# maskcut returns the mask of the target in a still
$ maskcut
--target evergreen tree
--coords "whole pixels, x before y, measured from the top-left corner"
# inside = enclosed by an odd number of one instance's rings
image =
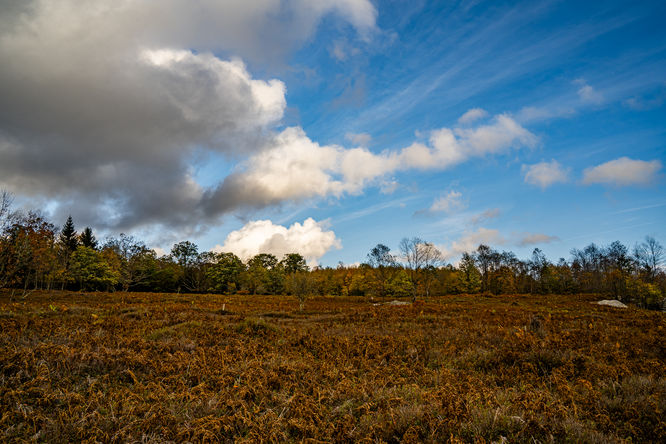
[[[81,234],[79,239],[82,246],[96,250],[98,245],[97,241],[90,227],[86,227]]]
[[[71,215],[70,215],[67,220],[62,229],[59,239],[61,244],[67,251],[71,253],[75,251],[79,243],[78,238]]]

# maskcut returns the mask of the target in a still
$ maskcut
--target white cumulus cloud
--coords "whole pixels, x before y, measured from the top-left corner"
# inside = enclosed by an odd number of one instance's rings
[[[476,121],[484,118],[488,116],[488,113],[484,110],[480,108],[473,108],[464,113],[458,120],[458,124],[465,125],[472,123]]]
[[[274,224],[269,220],[250,221],[240,229],[229,233],[223,245],[216,246],[212,251],[219,252],[232,252],[244,260],[248,259],[260,253],[268,253],[280,258],[289,253],[299,253],[306,259],[309,265],[316,265],[321,257],[333,248],[337,249],[341,248],[341,243],[332,230],[327,230],[325,222],[318,222],[311,218],[307,218],[302,224],[297,222],[288,227]]]
[[[444,196],[438,198],[434,201],[429,210],[431,212],[444,212],[450,214],[465,208],[466,204],[462,200],[462,195],[459,191],[452,190]]]
[[[642,185],[649,185],[653,183],[657,180],[657,173],[662,169],[662,163],[658,160],[647,161],[631,159],[627,157],[623,157],[606,162],[597,166],[585,169],[583,173],[583,184],[605,184],[619,186]]]
[[[311,140],[300,127],[288,127],[271,139],[266,149],[249,158],[218,187],[206,193],[206,208],[215,213],[223,213],[239,207],[259,207],[278,204],[284,201],[329,196],[339,197],[345,194],[359,194],[369,185],[383,186],[384,177],[395,172],[414,169],[421,170],[444,170],[471,158],[503,153],[513,148],[536,145],[537,137],[506,115],[498,115],[490,123],[471,128],[442,128],[431,133],[429,144],[415,143],[403,149],[376,153],[362,147],[348,149],[337,145],[321,145]]]
[[[522,165],[522,171],[524,175],[524,181],[529,184],[537,186],[544,189],[556,183],[563,183],[568,181],[569,169],[564,168],[560,163],[552,159],[549,163],[545,161],[531,165]]]

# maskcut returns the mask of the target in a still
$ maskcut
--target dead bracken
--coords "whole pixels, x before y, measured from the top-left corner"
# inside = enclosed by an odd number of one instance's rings
[[[365,298],[319,297],[308,300],[307,311],[300,311],[297,298],[284,296],[37,292],[21,302],[13,301],[8,292],[0,293],[0,436],[3,441],[199,442],[203,441],[466,442],[663,442],[666,438],[666,345],[664,313],[637,309],[614,310],[594,304],[599,296],[446,296],[400,306],[375,306]]]

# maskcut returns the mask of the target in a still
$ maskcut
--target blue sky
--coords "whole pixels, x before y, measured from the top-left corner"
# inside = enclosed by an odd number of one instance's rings
[[[618,239],[631,246],[648,233],[665,239],[666,203],[662,170],[649,185],[581,184],[583,169],[623,157],[664,163],[666,132],[666,36],[661,19],[666,15],[666,7],[658,2],[652,4],[556,2],[445,4],[441,2],[377,2],[379,35],[367,43],[336,20],[324,20],[316,36],[290,60],[292,66],[310,67],[314,79],[306,80],[302,73],[288,73],[285,77],[289,106],[295,110],[286,121],[302,126],[313,140],[349,146],[345,133],[368,133],[372,138],[369,147],[374,151],[403,148],[435,128],[452,125],[469,109],[482,108],[492,115],[506,113],[517,117],[528,107],[542,112],[533,119],[525,119],[525,127],[540,138],[537,146],[468,162],[444,171],[397,174],[393,177],[401,186],[389,195],[371,187],[361,195],[304,203],[277,213],[281,223],[286,226],[310,216],[317,220],[330,219],[330,226],[342,242],[342,250],[332,250],[321,259],[326,264],[361,261],[370,249],[379,241],[395,248],[402,237],[418,236],[435,243],[447,245],[464,235],[470,227],[469,219],[489,209],[499,209],[497,217],[476,226],[494,229],[506,240],[494,246],[528,257],[536,246],[553,258],[569,257],[569,250],[593,242],[605,244]],[[520,166],[555,159],[571,171],[568,180],[543,189],[526,183]],[[414,215],[432,204],[434,199],[452,190],[460,192],[467,208],[453,214]],[[543,233],[558,239],[523,246],[515,238],[524,232]],[[595,96],[586,101],[578,91],[588,85]],[[215,243],[214,234],[205,239]],[[274,209],[265,213],[273,218]]]
[[[0,91],[13,91],[12,100],[40,105],[46,110],[28,126],[19,106],[5,104],[0,115],[0,152],[15,169],[0,182],[27,204],[36,202],[57,220],[68,213],[102,233],[133,232],[167,252],[173,242],[188,238],[205,250],[213,248],[247,254],[263,251],[278,253],[295,246],[313,262],[329,265],[360,262],[378,242],[396,248],[401,238],[418,236],[439,246],[450,261],[482,242],[528,257],[536,246],[554,260],[568,256],[571,248],[620,240],[630,247],[648,234],[666,243],[666,198],[663,166],[666,161],[666,5],[662,2],[484,2],[368,1],[330,2],[326,8],[298,0],[267,1],[244,7],[238,2],[204,2],[200,15],[173,1],[159,11],[165,23],[143,32],[132,30],[130,18],[148,11],[130,7],[108,10],[101,19],[137,38],[126,41],[114,35],[108,50],[95,53],[112,77],[92,69],[89,56],[103,35],[79,19],[82,12],[66,1],[55,11],[40,4],[21,18],[57,43],[50,49],[77,70],[45,75],[35,68],[55,65],[50,56],[24,56],[35,42],[18,27],[6,33],[14,39],[0,45],[2,57],[21,55],[14,72],[0,70]],[[107,109],[143,109],[133,120],[95,110],[90,133],[48,108],[59,98],[52,90],[72,83],[71,117],[85,116],[90,96]],[[40,153],[84,154],[93,159],[76,169],[69,165],[57,174],[26,166],[30,146],[42,146]],[[73,29],[90,40],[90,47],[53,33],[50,24]],[[138,53],[140,62],[123,65],[117,55]],[[34,84],[18,83],[16,73],[32,72]],[[95,172],[82,178],[77,171],[86,166]],[[37,84],[45,93],[31,95]],[[243,26],[224,25],[232,18]],[[132,103],[140,93],[141,105]]]

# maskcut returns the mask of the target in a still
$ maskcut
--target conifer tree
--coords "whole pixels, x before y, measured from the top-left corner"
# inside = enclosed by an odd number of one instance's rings
[[[79,243],[78,238],[73,221],[70,214],[61,231],[59,239],[62,245],[65,249],[71,253],[75,251]]]
[[[86,247],[96,250],[97,248],[97,241],[90,227],[86,227],[81,234],[79,239],[81,244]]]

